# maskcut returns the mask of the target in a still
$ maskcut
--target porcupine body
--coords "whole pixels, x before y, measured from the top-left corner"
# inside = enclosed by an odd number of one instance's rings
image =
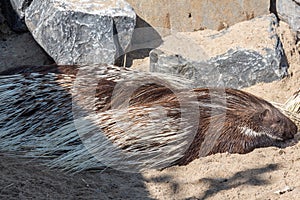
[[[84,66],[80,68],[73,66],[56,66],[30,67],[4,72],[0,78],[1,117],[0,128],[0,150],[7,152],[18,152],[24,156],[49,158],[49,166],[62,168],[68,170],[79,171],[104,165],[109,166],[122,170],[139,170],[151,168],[163,168],[175,164],[184,165],[199,157],[221,152],[240,153],[246,153],[251,151],[255,148],[271,146],[279,146],[287,140],[292,138],[297,131],[296,125],[292,122],[269,103],[248,93],[232,89],[212,88],[204,88],[192,89],[193,85],[189,81],[164,75],[136,72],[111,66]]]

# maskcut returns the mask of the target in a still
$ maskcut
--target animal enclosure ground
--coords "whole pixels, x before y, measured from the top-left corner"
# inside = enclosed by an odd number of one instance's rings
[[[0,199],[123,199],[221,199],[300,199],[300,142],[294,146],[281,149],[273,147],[258,149],[248,154],[242,155],[218,154],[195,160],[187,166],[175,166],[161,171],[153,170],[138,174],[125,173],[108,169],[101,171],[89,171],[77,174],[66,174],[55,169],[51,170],[44,166],[36,160],[21,159],[0,154]],[[262,97],[267,100],[283,103],[294,92],[300,88],[300,70],[299,57],[293,56],[290,63],[293,75],[283,80],[270,83],[259,84],[245,89],[247,91]],[[141,62],[143,66],[148,65]]]

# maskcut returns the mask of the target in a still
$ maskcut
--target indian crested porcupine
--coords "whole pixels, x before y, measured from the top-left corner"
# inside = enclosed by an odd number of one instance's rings
[[[2,72],[0,78],[0,151],[28,157],[43,158],[51,166],[77,172],[83,170],[103,166],[108,166],[116,169],[133,171],[151,168],[163,168],[173,165],[185,165],[199,157],[222,152],[237,153],[247,153],[256,148],[272,146],[280,146],[288,140],[293,138],[297,132],[297,128],[293,122],[267,101],[245,92],[227,88],[201,88],[193,89],[193,84],[187,80],[165,75],[153,73],[139,72],[107,65],[91,65],[87,66],[56,66],[26,67]]]

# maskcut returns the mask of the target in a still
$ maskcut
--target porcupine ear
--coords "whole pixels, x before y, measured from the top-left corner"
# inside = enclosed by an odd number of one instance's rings
[[[270,115],[271,114],[269,109],[265,109],[264,111],[259,114],[259,119],[260,121],[264,121],[269,119]]]

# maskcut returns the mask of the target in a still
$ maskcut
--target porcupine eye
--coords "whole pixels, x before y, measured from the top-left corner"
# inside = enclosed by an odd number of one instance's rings
[[[280,117],[274,117],[274,116],[269,109],[266,109],[259,114],[259,119],[262,124],[262,126],[267,130],[264,130],[270,132],[275,133],[277,134],[275,135],[282,135],[280,127],[281,121]]]
[[[283,123],[282,122],[281,118],[277,117],[276,117],[273,122],[272,125],[272,126],[277,127],[275,126],[279,126]]]

